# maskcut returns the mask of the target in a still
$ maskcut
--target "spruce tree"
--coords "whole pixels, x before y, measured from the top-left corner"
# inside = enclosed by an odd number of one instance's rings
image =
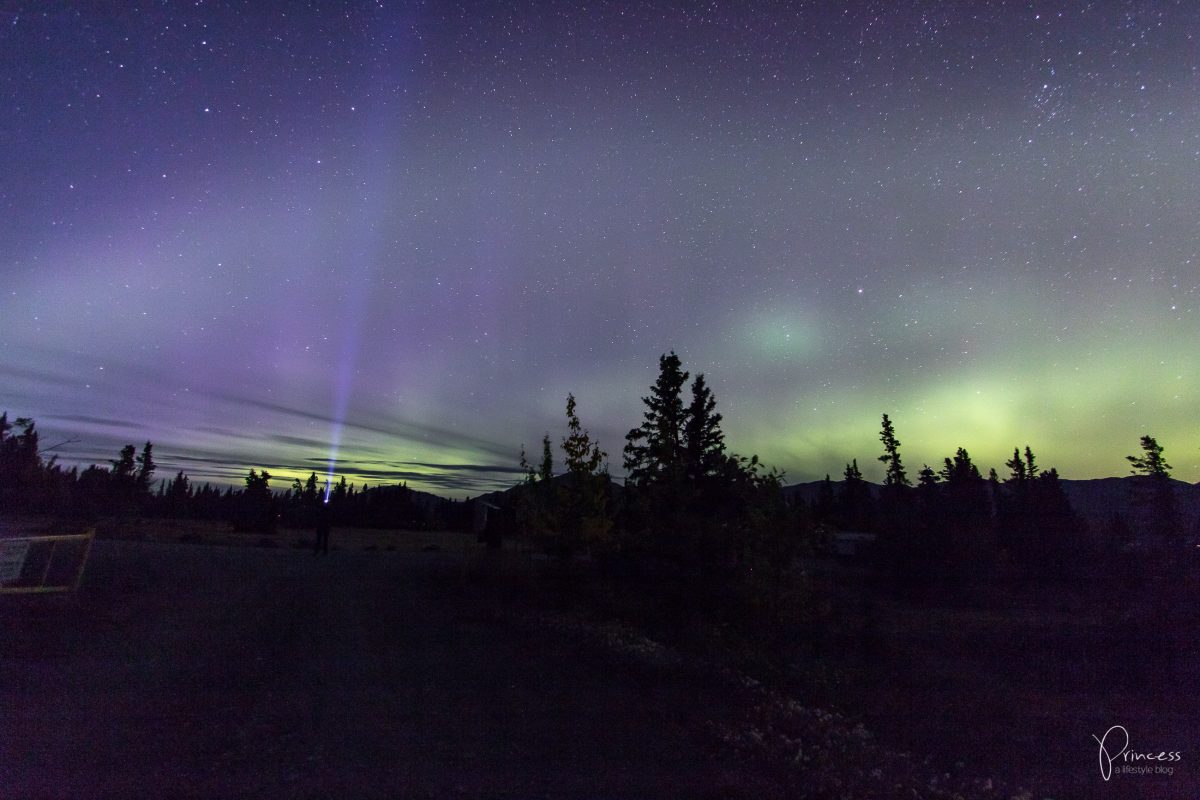
[[[1150,529],[1154,535],[1169,543],[1177,541],[1179,534],[1179,515],[1174,491],[1170,477],[1171,465],[1165,460],[1163,447],[1157,443],[1155,438],[1147,434],[1141,437],[1140,443],[1142,451],[1142,456],[1126,456],[1126,460],[1132,465],[1131,473],[1137,477],[1139,483],[1136,487],[1135,502],[1147,509],[1151,516]]]
[[[136,449],[131,443],[123,447],[117,460],[109,460],[112,467],[110,474],[111,495],[117,510],[121,513],[127,513],[131,508],[135,500],[137,489]]]
[[[140,495],[149,494],[154,471],[156,467],[152,453],[153,444],[147,440],[141,453],[136,460],[137,464],[136,479],[137,490]]]
[[[1005,463],[1011,471],[996,501],[996,525],[999,544],[1007,551],[1013,564],[1020,568],[1022,577],[1032,579],[1061,579],[1066,577],[1069,565],[1079,558],[1082,545],[1082,533],[1079,522],[1061,485],[1056,468],[1040,471],[1031,447],[1026,445],[1023,456],[1016,447],[1012,458]]]
[[[1165,449],[1158,444],[1155,438],[1148,435],[1141,436],[1140,445],[1144,454],[1140,456],[1125,456],[1132,466],[1131,474],[1152,478],[1164,479],[1169,478],[1172,465],[1166,462],[1163,454]]]
[[[39,496],[45,474],[44,467],[39,452],[39,436],[34,421],[30,418],[21,417],[15,420],[15,425],[22,432],[14,436],[10,433],[14,425],[9,423],[5,413],[0,418],[0,510],[35,507],[39,502]]]
[[[136,461],[135,457],[136,451],[134,445],[129,444],[122,449],[118,459],[109,461],[112,466],[111,474],[115,483],[133,482],[136,472]]]
[[[885,453],[877,458],[886,465],[884,486],[889,488],[894,495],[911,485],[903,467],[899,450],[901,442],[896,438],[893,424],[886,413],[882,416],[882,427],[880,435],[880,439],[884,446]]]
[[[729,574],[736,563],[745,563],[751,552],[767,552],[759,546],[784,516],[780,474],[763,471],[757,457],[745,458],[727,454],[715,399],[702,374],[691,385],[691,402],[685,405],[682,394],[689,376],[676,353],[660,356],[658,377],[643,401],[646,407],[641,424],[627,433],[623,464],[627,470],[625,514],[626,530],[635,535],[628,541],[682,567],[685,573],[705,581]]]
[[[265,469],[260,473],[251,468],[245,479],[245,489],[237,498],[238,515],[234,525],[241,530],[259,532],[273,532],[275,523],[273,497],[269,485],[271,474]]]
[[[627,482],[635,486],[642,486],[662,481],[677,482],[682,478],[686,416],[681,394],[689,374],[683,371],[680,358],[673,352],[660,357],[660,373],[648,396],[642,398],[647,408],[643,415],[643,423],[627,433],[624,451],[624,466],[628,473]]]
[[[1018,447],[1014,447],[1013,457],[1004,463],[1009,469],[1009,474],[1004,483],[1004,490],[997,499],[997,533],[1000,546],[1018,563],[1027,564],[1033,557],[1034,545],[1031,530],[1033,526],[1031,488],[1036,473],[1032,452],[1027,445],[1024,459]]]
[[[841,491],[838,501],[838,510],[842,526],[852,530],[867,531],[872,528],[873,509],[870,489],[855,460],[845,466]]]
[[[1032,480],[1037,478],[1039,474],[1039,470],[1036,464],[1033,453],[1029,445],[1025,445],[1024,456],[1026,464],[1025,469],[1025,474],[1028,479]]]
[[[1009,468],[1010,474],[1006,481],[1009,485],[1022,486],[1026,479],[1026,463],[1021,457],[1019,448],[1014,447],[1013,457],[1004,464]]]
[[[940,477],[928,464],[923,464],[922,468],[918,473],[918,483],[915,491],[917,499],[917,503],[920,514],[926,527],[933,526],[939,505]]]
[[[715,411],[716,402],[711,390],[706,386],[704,374],[699,374],[691,386],[692,401],[687,410],[684,428],[684,448],[687,480],[694,486],[722,472],[726,462],[724,436],[720,426],[723,416]]]
[[[179,471],[173,480],[168,482],[165,493],[165,501],[170,515],[177,517],[186,515],[192,498],[192,491],[187,477],[183,471]]]

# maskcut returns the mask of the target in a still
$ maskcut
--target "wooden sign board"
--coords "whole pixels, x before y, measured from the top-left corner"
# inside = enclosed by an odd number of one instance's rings
[[[90,551],[95,530],[77,534],[47,535],[0,539],[0,594],[60,592],[69,592],[78,589]]]
[[[19,581],[22,573],[27,555],[30,547],[29,539],[12,539],[10,540],[0,540],[0,586]]]

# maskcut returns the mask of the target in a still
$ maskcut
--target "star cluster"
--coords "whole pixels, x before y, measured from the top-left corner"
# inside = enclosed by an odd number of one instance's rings
[[[519,447],[562,432],[568,391],[620,474],[620,449],[663,352],[673,349],[714,387],[731,446],[787,470],[789,480],[815,480],[855,457],[873,479],[880,413],[894,419],[909,464],[937,463],[961,444],[986,468],[1026,443],[1069,478],[1121,474],[1142,433],[1155,434],[1182,479],[1200,481],[1200,103],[1200,7],[1187,3],[513,3],[152,3],[108,11],[18,3],[0,24],[0,406],[35,418],[64,461],[105,463],[124,442],[153,440],[162,465],[225,482],[254,465],[288,477],[323,471],[332,453],[352,481],[397,481],[457,496],[511,484]]]

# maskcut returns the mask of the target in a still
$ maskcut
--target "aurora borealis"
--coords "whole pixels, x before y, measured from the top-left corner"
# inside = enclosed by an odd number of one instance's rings
[[[1069,479],[1124,474],[1142,433],[1157,436],[1178,479],[1200,481],[1200,6],[1189,3],[469,3],[166,3],[127,4],[118,11],[7,3],[0,25],[0,409],[33,418],[63,461],[105,464],[125,442],[153,441],[160,470],[227,482],[257,466],[285,479],[323,469],[337,440],[338,474],[461,496],[513,483],[519,448],[563,435],[568,391],[620,477],[623,434],[636,424],[660,354],[673,349],[714,388],[731,448],[786,470],[789,481],[816,480],[856,457],[869,480],[880,478],[879,415],[892,416],[910,472],[965,446],[985,471],[1025,444]]]

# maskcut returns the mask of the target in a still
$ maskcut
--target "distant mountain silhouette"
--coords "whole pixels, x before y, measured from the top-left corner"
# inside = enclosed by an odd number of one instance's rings
[[[427,511],[438,511],[451,501],[446,498],[432,493],[419,490],[409,489],[411,502],[417,507]]]
[[[1143,512],[1133,501],[1137,478],[1133,476],[1084,480],[1061,480],[1062,486],[1076,512],[1095,525],[1102,525],[1108,522],[1114,514],[1119,514],[1134,524]],[[1200,513],[1200,484],[1195,485],[1171,479],[1185,531],[1190,531]]]
[[[452,504],[451,500],[442,496],[428,492],[411,488],[405,485],[396,484],[390,485],[375,485],[368,490],[378,499],[383,498],[392,499],[398,496],[403,496],[413,507],[423,511],[437,513]]]
[[[798,499],[810,504],[814,502],[819,496],[824,480],[818,480],[809,482],[799,483],[783,487],[784,496],[790,503]],[[878,498],[882,489],[882,485],[866,482],[872,497]],[[845,480],[832,480],[831,484],[835,495],[841,492]]]
[[[470,502],[483,502],[502,507],[510,506],[518,493],[526,489],[526,484],[522,481],[507,489],[490,492],[470,498]],[[559,487],[567,486],[573,478],[568,474],[564,473],[553,476],[550,480],[552,485]],[[615,480],[610,480],[610,489],[613,498],[620,497],[624,489],[623,485]]]
[[[1133,501],[1135,476],[1082,480],[1060,479],[1061,485],[1076,512],[1095,527],[1106,525],[1115,514],[1121,514],[1130,524],[1137,525],[1143,512]],[[1190,531],[1200,517],[1200,484],[1190,484],[1182,481],[1172,480],[1185,532]],[[812,481],[785,486],[783,490],[789,501],[798,498],[810,504],[818,497],[824,481]],[[871,493],[877,497],[882,488],[879,484],[868,483]],[[840,492],[844,481],[836,480],[831,482],[835,493]]]

